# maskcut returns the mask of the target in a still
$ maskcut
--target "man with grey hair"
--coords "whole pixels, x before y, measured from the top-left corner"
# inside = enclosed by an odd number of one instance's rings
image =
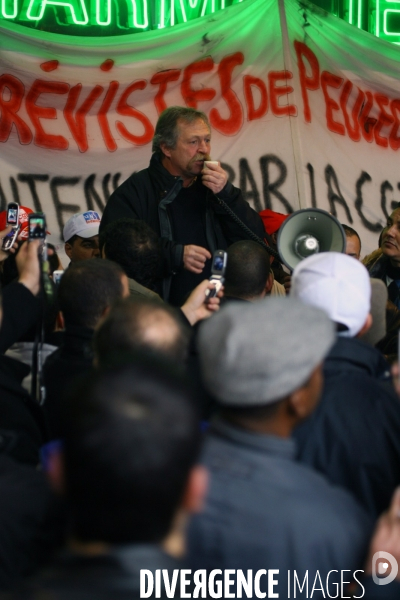
[[[153,144],[153,154],[148,168],[132,175],[110,196],[101,221],[100,232],[109,223],[121,217],[127,217],[144,220],[160,237],[163,254],[163,262],[158,292],[173,305],[180,306],[188,293],[194,289],[202,280],[210,276],[212,253],[217,249],[226,249],[232,242],[250,237],[224,210],[217,202],[216,196],[225,202],[246,226],[261,238],[265,235],[261,219],[243,198],[241,192],[228,181],[228,175],[219,162],[210,162],[211,129],[206,114],[191,108],[175,106],[166,109],[160,116],[156,126]]]
[[[330,485],[325,478],[295,461],[295,446],[290,437],[293,428],[313,411],[318,402],[322,385],[322,362],[335,339],[333,325],[323,312],[289,298],[268,298],[255,303],[229,304],[200,328],[199,339],[200,359],[205,385],[216,398],[221,412],[212,424],[205,444],[203,462],[210,472],[209,490],[204,511],[193,519],[189,534],[189,558],[193,569],[225,569],[240,570],[243,574],[263,572],[252,597],[271,597],[271,590],[282,598],[296,597],[294,573],[309,591],[300,597],[320,598],[321,580],[326,588],[328,572],[332,593],[343,569],[353,571],[360,567],[370,531],[369,519],[347,492]],[[269,587],[271,570],[275,570],[276,587]]]

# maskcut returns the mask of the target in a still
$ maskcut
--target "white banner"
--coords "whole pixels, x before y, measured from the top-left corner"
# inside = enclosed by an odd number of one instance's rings
[[[44,33],[0,20],[0,209],[10,200],[46,213],[52,242],[59,244],[64,223],[74,212],[93,209],[101,212],[111,192],[133,172],[146,167],[151,155],[151,141],[158,116],[165,107],[178,104],[195,107],[207,113],[212,127],[212,159],[221,160],[231,178],[256,210],[270,208],[282,213],[313,205],[328,210],[361,233],[364,255],[376,247],[378,234],[393,204],[400,201],[398,162],[400,99],[399,50],[301,0],[248,0],[224,10],[169,29],[119,37],[87,39]]]

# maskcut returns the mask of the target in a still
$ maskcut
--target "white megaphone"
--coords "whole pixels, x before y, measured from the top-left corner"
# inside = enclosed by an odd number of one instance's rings
[[[346,245],[346,237],[343,228],[337,219],[326,211],[315,208],[310,208],[297,211],[290,215],[284,222],[279,230],[277,242],[278,251],[283,263],[292,271],[300,261],[315,253],[332,251],[344,253]]]

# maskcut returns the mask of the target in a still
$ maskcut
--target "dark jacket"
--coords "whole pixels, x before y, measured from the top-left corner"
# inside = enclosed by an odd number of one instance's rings
[[[388,275],[392,280],[399,278],[400,273],[400,269],[393,268],[390,263],[390,259],[383,254],[373,261],[372,261],[366,265],[368,271],[371,278],[381,279],[388,288],[388,298],[398,309],[400,306],[400,290],[394,281],[388,285],[387,280]]]
[[[386,286],[386,275],[387,267],[389,262],[389,258],[383,254],[381,254],[376,258],[369,262],[365,265],[369,273],[371,278],[375,278],[383,280]]]
[[[37,323],[41,313],[41,303],[23,284],[16,282],[8,285],[2,290],[2,302],[3,316],[0,331],[0,353],[3,353],[23,336],[32,327]]]
[[[44,411],[48,420],[49,434],[52,439],[60,437],[62,432],[60,427],[61,419],[60,409],[63,396],[75,379],[88,373],[92,370],[93,356],[92,342],[93,336],[93,329],[82,327],[77,327],[69,326],[64,333],[64,339],[59,349],[50,355],[45,362],[43,368],[43,380],[46,391],[46,396],[44,406]]]
[[[171,276],[183,268],[183,245],[174,240],[168,209],[168,205],[173,202],[182,188],[183,180],[179,177],[171,175],[162,165],[159,155],[155,153],[152,157],[148,168],[132,175],[112,194],[106,206],[101,220],[100,231],[109,223],[119,218],[125,217],[143,220],[160,235],[164,259],[162,273],[163,279],[163,298],[168,300]],[[206,205],[205,222],[205,233],[209,250],[212,254],[216,249],[225,249],[232,243],[249,237],[217,203],[215,197],[208,188],[202,185]],[[265,235],[261,218],[243,199],[241,191],[228,182],[226,186],[218,195],[253,232],[263,239]]]
[[[112,546],[107,554],[90,556],[85,556],[70,552],[66,552],[55,561],[54,566],[45,571],[25,592],[18,595],[19,599],[34,600],[44,598],[48,600],[134,600],[140,598],[140,569],[146,569],[152,571],[154,577],[156,569],[169,570],[169,578],[171,582],[173,570],[182,567],[180,563],[167,555],[156,545],[141,545]],[[166,598],[163,584],[161,590],[161,598]],[[175,594],[179,598],[179,579]],[[155,598],[154,590],[151,598]]]
[[[372,579],[372,577],[368,577],[361,579],[363,587],[364,585],[365,593],[362,599],[367,600],[398,600],[400,597],[400,582],[396,579],[388,584],[382,585],[377,585]]]
[[[391,385],[387,364],[379,351],[357,339],[339,337],[324,363],[324,388],[320,402],[313,414],[295,430],[294,434],[298,447],[300,461],[309,465],[326,475],[331,482],[343,486],[353,494],[374,518],[389,506],[393,491],[400,483],[400,403]]]
[[[307,570],[310,582],[315,580],[317,570],[325,583],[328,571],[334,570],[362,568],[363,555],[370,533],[370,523],[365,513],[347,492],[330,484],[324,477],[295,461],[295,446],[293,440],[244,430],[227,423],[221,419],[215,419],[206,437],[202,460],[209,473],[209,486],[204,508],[191,519],[188,538],[188,558],[193,569],[241,569],[246,574],[248,569],[253,569],[253,574],[260,569],[279,569],[278,586],[273,591],[279,593],[279,598],[294,598],[293,593],[288,594],[288,572],[296,570],[302,581]],[[266,578],[261,578],[261,590],[267,592]],[[317,590],[312,597],[316,599],[323,597]]]
[[[22,386],[22,381],[30,372],[30,368],[22,362],[0,354],[0,451],[12,457],[19,462],[33,465],[37,465],[39,460],[39,448],[46,440],[46,429],[42,411],[38,403],[32,400],[29,394]],[[2,301],[3,311],[3,317],[0,332],[0,353],[4,352],[24,335],[39,320],[41,303],[23,284],[15,282],[10,284],[4,288]]]
[[[42,411],[38,403],[32,400],[28,393],[22,386],[22,381],[30,370],[28,366],[16,360],[6,356],[0,356],[0,451],[12,457],[19,462],[36,466],[39,461],[39,447],[47,440]]]
[[[0,591],[6,590],[21,582],[22,578],[30,576],[49,559],[51,552],[62,544],[65,517],[63,507],[50,490],[44,473],[31,466],[22,465],[0,452],[0,484],[1,488],[0,501]]]

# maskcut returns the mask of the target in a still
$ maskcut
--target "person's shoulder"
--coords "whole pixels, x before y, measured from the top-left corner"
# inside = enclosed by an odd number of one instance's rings
[[[137,187],[146,182],[150,181],[151,177],[149,166],[139,171],[133,173],[116,189],[114,193],[120,191],[134,187]]]
[[[54,365],[58,365],[60,361],[62,359],[64,348],[63,346],[62,346],[58,348],[48,356],[45,360],[43,364],[43,369],[44,373],[45,373],[55,367],[54,366]]]
[[[354,338],[339,338],[326,358],[324,365],[325,384],[322,398],[328,396],[335,398],[337,402],[346,406],[359,405],[361,399],[364,406],[368,402],[375,406],[377,398],[385,396],[394,399],[395,394],[391,380],[390,367],[380,351],[361,340]]]
[[[384,276],[386,269],[386,265],[388,260],[387,256],[383,253],[381,248],[376,249],[375,251],[363,258],[362,262],[368,271],[371,277],[380,278]]]
[[[159,549],[146,544],[137,546],[128,544],[122,547],[115,545],[107,554],[91,555],[78,554],[65,550],[56,557],[52,564],[36,576],[29,584],[25,584],[26,595],[18,597],[33,600],[38,600],[45,597],[51,600],[66,600],[72,598],[76,600],[133,600],[141,598],[141,579],[139,575],[141,570],[145,569],[153,574],[158,570],[163,571],[168,570],[172,576],[173,569],[183,567],[181,563],[169,557]],[[162,592],[160,598],[164,600],[166,596]]]
[[[352,497],[348,491],[332,483],[323,475],[315,471],[308,466],[296,463],[297,470],[296,483],[296,491],[293,500],[296,511],[296,519],[301,520],[305,523],[312,523],[312,527],[321,535],[325,532],[325,535],[336,534],[338,530],[346,531],[351,535],[358,535],[362,537],[370,532],[372,525],[370,518],[358,502]]]
[[[211,428],[207,435],[202,455],[202,462],[212,471],[212,477],[224,480],[233,476],[239,488],[241,480],[246,481],[246,488],[252,489],[259,499],[261,495],[269,498],[272,492],[275,497],[282,497],[281,508],[289,510],[292,505],[301,506],[304,516],[308,513],[311,519],[315,518],[315,509],[325,512],[324,507],[330,507],[334,512],[344,514],[348,511],[355,514],[359,514],[359,507],[349,494],[336,486],[331,485],[323,475],[296,461],[290,452],[292,447],[294,451],[293,441],[278,438],[274,441],[271,435],[271,444],[278,447],[275,453],[272,447],[268,450],[263,449],[259,450],[255,447],[229,440],[218,432],[215,428]]]
[[[159,295],[155,292],[138,283],[136,280],[129,278],[128,281],[130,295],[134,297],[140,297],[140,298],[144,297],[149,298],[153,300],[163,302]]]

